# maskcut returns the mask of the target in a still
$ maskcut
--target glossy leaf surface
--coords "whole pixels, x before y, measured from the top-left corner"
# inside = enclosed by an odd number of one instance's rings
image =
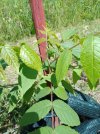
[[[63,86],[61,86],[57,87],[53,92],[54,92],[55,95],[56,93],[56,96],[60,97],[59,98],[63,100],[67,100],[68,98],[68,96],[66,91]]]
[[[82,48],[81,57],[81,62],[84,70],[88,78],[94,87],[97,81],[100,77],[100,39],[99,37],[89,36],[85,41]]]
[[[67,41],[69,39],[74,35],[75,35],[77,31],[74,29],[70,29],[66,30],[61,34],[63,41]]]
[[[50,110],[52,106],[52,103],[48,100],[45,100],[41,101],[35,104],[32,105],[34,106],[32,106],[26,111],[21,120],[20,123],[21,126],[25,126],[36,122],[40,120],[46,116]]]
[[[49,127],[42,127],[33,132],[27,134],[53,134],[53,129]]]
[[[37,71],[30,68],[24,65],[23,65],[22,69],[20,71],[19,80],[18,78],[19,83],[19,87],[21,92],[22,97],[30,87],[31,88],[35,81],[37,76]]]
[[[14,51],[10,45],[5,45],[2,47],[1,54],[2,57],[8,65],[12,65],[18,74],[19,72],[19,63],[18,58],[15,51]]]
[[[55,133],[53,134],[78,134],[78,132],[77,132],[73,129],[67,126],[65,126],[61,125],[61,126],[56,127],[54,131]]]
[[[20,52],[20,57],[24,64],[25,64],[29,67],[38,71],[40,71],[42,69],[42,65],[41,60],[38,54],[32,49],[27,45],[25,44],[26,45],[22,45]]]
[[[62,123],[63,123],[69,126],[77,126],[81,123],[80,122],[79,118],[77,114],[71,107],[61,100],[55,100],[53,103],[54,110],[57,115],[59,118],[61,122]]]
[[[41,98],[42,98],[48,95],[49,93],[50,95],[51,89],[48,87],[41,89],[36,96],[35,99],[38,100]]]
[[[68,50],[64,50],[61,54],[57,62],[56,69],[56,77],[58,85],[60,81],[61,83],[61,79],[62,81],[63,79],[67,74],[68,68],[70,64],[72,59],[72,55],[71,51],[67,49]]]
[[[82,71],[81,69],[74,69],[73,72],[73,82],[74,84],[80,79]]]

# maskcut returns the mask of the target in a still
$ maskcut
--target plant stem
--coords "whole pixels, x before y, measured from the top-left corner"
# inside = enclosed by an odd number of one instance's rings
[[[51,117],[52,123],[52,127],[54,130],[54,117],[53,104],[53,92],[51,88],[51,94],[50,94],[52,105],[51,113],[52,119]],[[50,64],[49,59],[50,57],[47,58],[47,59],[49,67],[48,70],[49,75],[51,72]],[[48,39],[47,30],[46,33],[46,44],[48,44]],[[52,88],[52,83],[48,83],[49,87]],[[49,49],[49,44],[48,47]]]
[[[50,83],[48,84],[51,89],[51,94],[50,94],[52,105],[51,113],[52,119],[51,117],[52,123],[52,128],[54,128],[54,117],[53,104],[53,94],[52,87],[52,83]],[[48,69],[49,73],[51,73],[51,70],[49,61],[48,59],[49,69],[48,67],[49,71]]]
[[[56,57],[53,61],[50,62],[50,65],[59,58],[60,57]]]
[[[73,46],[70,48],[68,49],[71,50],[80,44],[81,43],[77,43],[77,44]]]
[[[51,111],[52,121],[52,128],[54,128],[54,114],[53,107],[52,107]],[[53,106],[53,104],[53,92],[51,90],[51,100]]]

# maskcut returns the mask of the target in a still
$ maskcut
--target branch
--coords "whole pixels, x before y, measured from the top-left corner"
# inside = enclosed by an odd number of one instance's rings
[[[68,49],[71,50],[77,46],[81,44],[79,43],[77,43],[77,44],[73,46],[70,48]]]

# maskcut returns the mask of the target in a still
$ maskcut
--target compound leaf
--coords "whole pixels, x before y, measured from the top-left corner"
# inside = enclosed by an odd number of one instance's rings
[[[68,98],[68,96],[66,91],[63,86],[60,86],[58,87],[54,90],[53,91],[56,95],[57,96],[61,99],[63,100],[67,100]]]
[[[41,101],[35,104],[32,105],[34,106],[32,106],[26,111],[21,120],[20,123],[21,126],[25,126],[30,124],[35,123],[43,118],[47,115],[50,110],[52,106],[52,105],[51,101],[47,100],[42,100],[44,101]]]
[[[23,96],[29,88],[31,88],[35,81],[37,76],[37,71],[30,68],[24,65],[23,65],[21,70],[20,71],[19,80],[18,78],[19,84],[19,88],[21,92],[21,96]]]
[[[79,118],[76,112],[67,104],[61,100],[55,100],[53,103],[54,110],[57,115],[59,118],[61,122],[61,123],[65,124],[69,126],[77,126],[81,123],[80,122]]]
[[[55,133],[53,134],[62,134],[60,133],[65,134],[78,134],[78,132],[77,132],[73,129],[67,126],[59,125],[61,126],[56,127],[54,131]]]
[[[78,32],[74,29],[69,29],[65,30],[61,35],[62,35],[62,38],[64,42],[71,38],[71,37],[77,33]]]
[[[53,134],[53,132],[52,128],[48,127],[42,127],[33,132],[27,133],[30,134]]]
[[[81,69],[74,69],[73,72],[73,81],[74,85],[78,80],[80,80],[81,75],[82,71]]]
[[[40,89],[40,90],[36,96],[35,99],[38,100],[41,98],[42,98],[48,95],[48,93],[49,95],[51,91],[50,87],[45,87],[47,88]]]
[[[17,72],[18,74],[19,72],[19,63],[18,58],[15,51],[14,51],[10,45],[5,45],[2,47],[1,54],[2,57],[8,65],[12,65]]]
[[[20,57],[24,64],[31,68],[36,70],[39,71],[42,69],[42,65],[41,60],[38,54],[27,45],[25,44],[21,46],[20,55]]]
[[[64,50],[61,54],[57,62],[56,69],[56,77],[58,85],[60,81],[61,83],[61,79],[62,81],[65,76],[66,76],[68,69],[68,68],[70,64],[72,59],[72,55],[71,51],[67,49],[68,50]]]
[[[81,62],[84,70],[88,78],[94,87],[95,87],[97,81],[100,77],[100,39],[99,37],[95,37],[91,35],[92,36],[90,36],[85,40],[82,48],[81,57]]]

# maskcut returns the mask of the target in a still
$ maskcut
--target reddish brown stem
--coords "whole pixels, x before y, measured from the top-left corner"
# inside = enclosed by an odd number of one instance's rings
[[[53,106],[51,110],[52,122],[52,127],[54,130],[55,125],[54,127],[54,115]],[[51,92],[51,102],[53,103],[53,92]],[[52,105],[53,105],[54,104],[52,104]]]

